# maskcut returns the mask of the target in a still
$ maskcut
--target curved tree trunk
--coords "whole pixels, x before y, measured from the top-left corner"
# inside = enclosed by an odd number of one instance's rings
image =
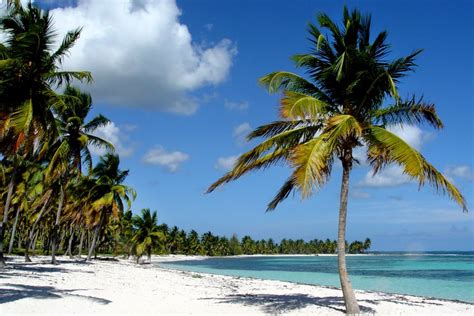
[[[11,254],[13,249],[14,240],[16,232],[16,229],[18,221],[20,211],[20,207],[18,205],[17,209],[14,222],[13,225],[10,239],[8,251],[8,254]]]
[[[85,232],[85,230],[82,230],[81,233],[80,241],[79,245],[78,254],[78,258],[81,258],[82,252],[83,243]]]
[[[3,248],[4,236],[6,225],[8,218],[8,214],[11,201],[14,187],[15,185],[15,179],[16,173],[14,170],[8,187],[8,190],[7,197],[3,213],[3,218],[1,222],[0,223],[0,268],[5,266],[5,259],[3,255]]]
[[[52,247],[51,246],[52,252],[52,264],[57,264],[56,257],[59,229],[60,218],[64,201],[64,198],[65,194],[63,185],[61,183],[60,190],[60,196],[58,208],[56,216],[55,224],[54,224],[51,243]]]
[[[68,254],[71,259],[73,258],[72,251],[72,247],[74,235],[73,226],[72,224],[70,227],[70,235],[68,243],[68,247],[66,253],[67,256]]]
[[[101,215],[101,217],[99,223],[96,227],[94,232],[94,236],[89,250],[88,256],[86,260],[89,261],[91,260],[92,256],[94,253],[101,228],[105,217],[104,212]]]
[[[349,186],[349,175],[351,168],[351,164],[352,155],[349,149],[344,155],[342,160],[343,170],[342,182],[340,196],[339,224],[338,231],[338,242],[337,246],[338,252],[338,264],[340,281],[346,308],[346,314],[353,315],[361,314],[348,274],[346,264],[345,249],[346,243],[345,238],[346,226],[347,210]]]

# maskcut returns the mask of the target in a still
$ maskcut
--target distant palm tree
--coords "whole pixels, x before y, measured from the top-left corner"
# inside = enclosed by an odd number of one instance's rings
[[[135,215],[132,220],[135,230],[134,236],[132,238],[134,245],[135,253],[137,257],[137,264],[139,260],[143,253],[147,253],[148,259],[151,262],[151,256],[152,250],[161,247],[164,241],[164,235],[157,224],[157,211],[151,212],[150,213],[150,209],[143,209],[141,212],[141,216]]]
[[[345,238],[349,180],[349,175],[355,160],[353,153],[354,148],[365,145],[367,149],[367,158],[375,174],[388,164],[398,163],[405,173],[422,185],[427,182],[447,194],[467,210],[465,200],[457,188],[453,185],[416,150],[386,128],[393,125],[427,123],[436,128],[443,128],[442,123],[435,111],[434,105],[424,103],[413,98],[406,100],[400,99],[397,87],[397,82],[415,67],[414,58],[422,51],[418,50],[407,56],[388,63],[389,46],[386,42],[387,32],[380,32],[371,43],[370,34],[371,18],[360,14],[357,10],[350,12],[344,7],[342,28],[334,22],[325,14],[318,14],[320,28],[328,30],[331,39],[313,24],[309,25],[310,41],[314,47],[310,53],[292,56],[297,67],[304,67],[311,81],[293,73],[280,71],[272,73],[259,80],[271,92],[283,91],[280,106],[281,120],[259,127],[249,135],[249,140],[260,137],[267,138],[250,151],[240,156],[232,170],[209,187],[208,193],[225,183],[237,179],[250,171],[265,168],[281,162],[288,162],[293,169],[292,174],[268,206],[268,210],[272,210],[294,190],[300,191],[303,198],[309,197],[315,189],[322,187],[328,181],[335,159],[339,159],[342,166],[342,183],[340,195],[339,223],[337,248],[340,280],[347,313],[357,315],[360,311],[347,272],[345,256]],[[393,104],[385,106],[388,96],[393,100]]]

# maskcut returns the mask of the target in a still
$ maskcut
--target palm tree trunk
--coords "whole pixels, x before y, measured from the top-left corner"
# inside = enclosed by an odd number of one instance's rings
[[[71,259],[73,258],[72,251],[72,245],[74,236],[73,225],[71,225],[70,228],[70,235],[69,239],[68,246],[66,253]]]
[[[3,213],[3,218],[1,222],[0,223],[0,268],[5,266],[5,259],[3,255],[3,246],[4,236],[6,225],[8,218],[8,213],[12,197],[13,191],[15,185],[15,181],[16,171],[13,171],[9,185],[8,190],[7,197]]]
[[[82,230],[80,240],[78,254],[78,258],[81,258],[82,252],[83,242],[85,234],[85,230]]]
[[[94,252],[98,236],[100,228],[100,225],[97,225],[94,231],[94,235],[91,243],[89,249],[88,255],[86,261],[90,261]]]
[[[32,242],[31,249],[33,252],[34,254],[36,246],[38,237],[39,237],[39,229],[34,236],[34,238]]]
[[[98,238],[99,233],[105,217],[104,212],[101,215],[101,217],[99,223],[96,227],[94,232],[94,236],[89,250],[88,256],[86,260],[89,261],[90,261],[95,250],[96,245]]]
[[[351,151],[347,151],[342,159],[343,171],[342,182],[340,196],[339,224],[338,231],[338,241],[337,245],[338,253],[339,276],[346,308],[346,314],[353,315],[357,315],[361,313],[347,272],[345,252],[345,240],[346,226],[347,210],[349,186],[349,176],[351,168]]]
[[[57,246],[57,242],[59,230],[59,225],[62,208],[63,206],[65,193],[63,184],[61,184],[60,189],[60,196],[58,208],[56,216],[55,224],[53,228],[52,241],[51,240],[52,248],[52,264],[57,264],[56,257]]]
[[[20,211],[20,207],[18,205],[17,209],[14,222],[13,225],[10,239],[8,251],[8,254],[10,254],[12,253],[14,241],[16,230],[17,225]]]

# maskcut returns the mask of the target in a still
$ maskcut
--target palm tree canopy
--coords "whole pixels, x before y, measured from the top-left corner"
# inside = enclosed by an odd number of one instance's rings
[[[271,93],[282,91],[279,113],[281,120],[259,127],[248,135],[248,139],[263,138],[262,142],[251,150],[241,155],[231,171],[211,185],[208,192],[251,171],[268,167],[274,164],[286,162],[293,168],[293,172],[272,201],[268,204],[268,210],[272,210],[294,190],[300,191],[303,197],[307,197],[328,181],[335,158],[350,167],[355,161],[351,151],[358,146],[366,146],[368,160],[375,174],[388,164],[393,163],[399,164],[405,173],[421,185],[429,183],[439,190],[446,193],[467,212],[466,202],[460,191],[453,185],[416,150],[399,137],[388,130],[390,126],[408,124],[427,124],[438,129],[444,127],[433,105],[413,96],[405,100],[400,98],[397,86],[400,80],[415,68],[415,58],[422,50],[417,50],[404,57],[388,60],[390,51],[387,41],[387,32],[382,32],[373,37],[370,32],[371,17],[356,10],[350,12],[344,7],[342,25],[335,24],[326,14],[319,14],[317,18],[319,26],[309,24],[309,39],[313,48],[309,53],[292,56],[296,67],[304,69],[309,79],[294,73],[283,71],[270,73],[260,79],[260,83]]]
[[[111,122],[102,115],[98,115],[88,122],[86,122],[86,118],[92,107],[92,100],[90,94],[82,92],[77,88],[68,85],[60,98],[62,101],[56,108],[56,117],[55,121],[58,132],[58,137],[56,141],[52,146],[52,157],[49,166],[49,171],[55,170],[56,173],[63,174],[69,167],[77,170],[81,173],[83,161],[85,162],[90,173],[92,169],[92,158],[89,146],[104,147],[110,150],[114,149],[113,145],[101,138],[92,134],[97,128],[105,126]]]
[[[131,201],[136,198],[136,193],[134,189],[123,184],[128,174],[128,170],[120,170],[119,168],[120,160],[118,155],[108,153],[100,158],[100,160],[91,173],[94,180],[94,184],[89,193],[89,198],[91,201],[91,208],[89,211],[89,221],[94,224],[99,223],[100,213],[105,212],[115,218],[119,218],[119,213],[123,213],[125,209],[124,202],[127,204],[127,210],[131,209]]]
[[[133,216],[132,221],[133,225],[136,229],[133,237],[132,238],[137,256],[141,256],[145,250],[151,252],[151,249],[158,247],[162,243],[164,239],[164,234],[160,229],[157,223],[157,211],[152,212],[148,209],[143,209],[141,212],[141,216],[137,215]]]
[[[12,129],[16,135],[16,148],[26,140],[31,144],[38,135],[42,137],[49,134],[49,138],[54,136],[54,131],[48,130],[54,120],[53,107],[62,102],[54,90],[65,83],[69,83],[73,79],[90,82],[92,78],[90,72],[80,71],[65,71],[60,69],[63,60],[78,39],[81,31],[80,29],[68,32],[57,49],[53,50],[56,35],[50,14],[29,2],[25,8],[17,3],[8,7],[7,15],[0,17],[0,28],[6,35],[5,41],[0,44],[0,107],[0,130],[3,135]]]

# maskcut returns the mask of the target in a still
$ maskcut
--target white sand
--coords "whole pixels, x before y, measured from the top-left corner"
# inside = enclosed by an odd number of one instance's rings
[[[22,263],[22,258],[15,257],[5,270],[0,270],[0,315],[23,314],[154,314],[158,315],[171,314],[239,314],[243,315],[256,314],[297,314],[342,315],[344,308],[340,290],[318,286],[300,285],[286,282],[229,277],[168,270],[154,267],[150,265],[137,265],[132,261],[121,260],[117,262],[96,261],[85,263],[60,258],[61,264],[56,266],[49,264],[46,257],[33,258],[34,262],[29,264]],[[411,296],[359,291],[355,291],[364,315],[474,315],[474,305],[470,304]],[[153,261],[176,259],[176,257],[154,257]]]

